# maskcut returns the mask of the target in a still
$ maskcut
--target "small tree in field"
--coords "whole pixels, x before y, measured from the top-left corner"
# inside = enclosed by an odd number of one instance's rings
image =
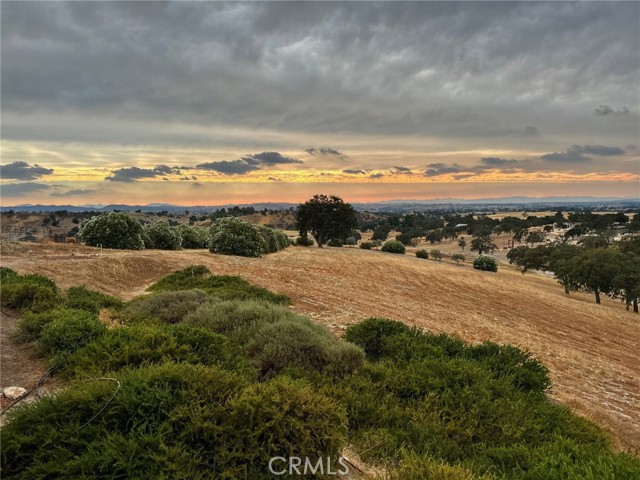
[[[101,246],[105,248],[140,250],[144,248],[143,233],[143,228],[137,220],[127,214],[115,212],[108,212],[92,218],[83,223],[80,233],[82,239],[86,245],[93,246]]]
[[[415,254],[417,258],[426,259],[430,258],[429,257],[427,250],[423,249],[418,249]]]
[[[436,259],[434,260],[440,261],[443,257],[443,252],[438,249],[432,249],[430,253],[431,258]]]
[[[464,251],[465,246],[467,245],[467,241],[466,241],[465,237],[460,237],[458,240],[458,245],[462,248],[460,249]]]
[[[455,264],[460,264],[460,263],[465,261],[465,257],[464,254],[457,253],[452,255],[451,259],[457,263]]]
[[[490,235],[483,235],[485,234],[474,237],[471,243],[471,251],[477,251],[481,255],[485,253],[493,253],[497,249],[497,245],[494,244],[492,240]]]
[[[314,237],[320,248],[330,240],[340,241],[344,242],[351,234],[352,230],[357,228],[358,224],[355,211],[351,205],[345,202],[338,196],[315,195],[314,197],[305,203],[298,206],[296,217],[296,225],[301,237],[306,237],[309,232]]]

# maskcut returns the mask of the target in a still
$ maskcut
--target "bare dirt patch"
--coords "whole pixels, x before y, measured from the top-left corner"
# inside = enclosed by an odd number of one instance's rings
[[[339,331],[348,325],[372,316],[396,319],[428,330],[453,334],[473,343],[487,340],[518,345],[531,351],[549,367],[554,385],[552,397],[572,407],[580,414],[591,419],[609,431],[619,447],[639,452],[640,447],[640,322],[637,315],[626,312],[622,304],[607,299],[599,307],[588,294],[565,295],[562,288],[551,278],[534,274],[523,275],[503,266],[497,274],[477,271],[465,266],[357,249],[311,248],[294,247],[259,259],[219,256],[203,251],[166,252],[150,250],[141,252],[104,251],[101,256],[85,250],[89,258],[48,258],[46,248],[26,255],[15,251],[1,263],[22,273],[39,273],[52,277],[62,288],[82,284],[127,299],[143,292],[147,286],[168,273],[192,264],[206,264],[214,273],[239,275],[251,282],[292,296],[296,309]]]

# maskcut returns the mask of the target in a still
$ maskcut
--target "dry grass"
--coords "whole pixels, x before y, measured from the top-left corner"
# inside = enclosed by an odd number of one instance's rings
[[[370,316],[393,318],[433,331],[450,333],[472,342],[487,340],[515,344],[530,350],[550,368],[554,386],[552,396],[607,429],[620,447],[640,452],[640,322],[637,315],[626,312],[620,303],[607,300],[598,307],[589,295],[573,294],[568,297],[554,280],[538,274],[523,275],[505,267],[497,274],[476,271],[467,266],[458,266],[445,262],[424,261],[409,255],[401,256],[357,249],[292,248],[258,259],[212,255],[205,251],[163,252],[159,251],[129,252],[105,251],[102,257],[95,255],[96,250],[83,247],[85,255],[65,256],[58,251],[51,254],[44,245],[30,253],[16,251],[2,258],[2,264],[22,272],[37,272],[51,277],[62,287],[84,284],[124,299],[130,298],[164,275],[190,264],[206,264],[214,273],[237,274],[254,283],[292,296],[296,309],[337,330]]]

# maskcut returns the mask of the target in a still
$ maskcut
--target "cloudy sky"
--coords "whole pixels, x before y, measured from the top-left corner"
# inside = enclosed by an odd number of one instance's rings
[[[417,3],[299,3],[3,2],[1,6],[2,168],[2,204],[41,203],[71,204],[168,202],[186,205],[260,201],[300,201],[314,193],[337,193],[352,201],[415,198],[573,195],[640,196],[640,2]]]

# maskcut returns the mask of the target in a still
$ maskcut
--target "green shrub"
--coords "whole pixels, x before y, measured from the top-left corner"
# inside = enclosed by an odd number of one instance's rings
[[[189,249],[198,249],[207,248],[208,233],[206,228],[188,225],[187,224],[183,224],[177,227],[182,239],[182,248]]]
[[[159,249],[164,250],[180,250],[182,247],[182,238],[180,232],[177,228],[170,225],[164,221],[161,221],[149,224],[144,226],[145,240],[145,248]]]
[[[358,324],[350,326],[347,330],[345,336],[346,340],[362,347],[368,358],[377,359],[383,355],[385,338],[402,333],[409,332],[411,328],[400,322],[377,318],[370,318]]]
[[[279,230],[275,230],[277,240],[278,244],[278,248],[281,250],[282,249],[288,248],[291,244],[288,237],[284,232]]]
[[[139,367],[168,362],[179,362],[208,365],[219,364],[226,367],[239,369],[243,362],[240,351],[235,347],[231,346],[224,336],[202,329],[177,325],[159,327],[143,326],[113,328],[75,352],[65,362],[65,372],[67,376],[75,375],[98,376],[107,372],[112,372],[128,367]]]
[[[451,259],[457,263],[455,264],[460,264],[462,261],[462,264],[465,260],[466,259],[464,254],[458,253],[452,255]]]
[[[365,242],[360,243],[360,248],[363,249],[370,250],[376,245],[372,242],[365,241]]]
[[[291,300],[287,295],[274,293],[266,289],[252,285],[238,276],[212,275],[207,267],[201,265],[188,267],[182,270],[166,276],[151,286],[149,290],[153,292],[195,289],[200,289],[220,299],[226,300],[228,299],[247,300],[251,299],[262,300],[280,304],[289,304]]]
[[[286,307],[267,302],[248,300],[243,301],[233,300],[228,300],[201,306],[184,317],[184,324],[208,329],[214,332],[226,335],[241,343],[248,341],[255,333],[259,329],[265,325],[274,323],[283,320],[302,321],[303,318],[290,309]]]
[[[384,480],[480,480],[485,478],[489,480],[490,477],[484,477],[477,476],[467,469],[461,466],[452,466],[440,460],[436,460],[427,456],[421,456],[414,454],[408,454],[402,460],[399,466],[388,475]]]
[[[0,267],[0,283],[11,279],[15,279],[18,275],[15,271],[7,267]]]
[[[44,276],[36,274],[19,275],[8,269],[3,272],[3,277],[0,286],[0,297],[2,306],[17,309],[39,311],[45,311],[55,307],[60,301],[57,287],[52,280]]]
[[[415,254],[417,258],[426,259],[430,258],[429,257],[427,250],[423,249],[418,249]]]
[[[258,331],[247,345],[247,353],[259,369],[263,377],[271,377],[287,369],[297,369],[321,372],[340,377],[350,374],[362,365],[364,358],[363,352],[357,347],[337,338],[332,337],[330,332],[324,327],[309,321],[284,320],[265,326]]]
[[[398,254],[405,254],[406,248],[404,244],[399,241],[395,240],[386,241],[382,246],[381,250],[384,252]]]
[[[432,249],[430,253],[430,256],[434,259],[438,261],[440,261],[443,257],[443,252],[438,249]]]
[[[307,458],[315,460],[331,458],[332,464],[337,466],[337,459],[346,443],[347,433],[347,418],[343,406],[301,382],[285,378],[277,378],[262,384],[253,385],[246,389],[236,398],[231,399],[228,403],[229,417],[226,424],[231,435],[226,441],[230,459],[228,463],[238,465],[247,465],[248,471],[236,472],[235,478],[273,478],[267,475],[269,460],[274,456]]]
[[[484,271],[497,272],[498,268],[497,264],[494,258],[489,256],[481,255],[474,260],[473,264],[473,268]]]
[[[66,309],[58,309],[52,319],[42,327],[38,341],[39,348],[43,353],[54,356],[61,354],[71,353],[105,332],[106,328],[104,324],[99,321],[93,313],[82,310]]]
[[[214,301],[206,292],[200,289],[190,289],[192,290],[162,291],[149,295],[142,295],[131,300],[123,310],[121,316],[125,323],[158,323],[171,324],[180,322],[188,314],[192,312],[202,305],[209,302]]]
[[[231,217],[227,217],[219,220],[210,228],[208,242],[209,250],[213,253],[251,257],[260,257],[263,252],[265,240],[257,227],[246,221]]]
[[[548,369],[541,363],[534,358],[530,352],[523,351],[514,346],[506,345],[499,345],[492,342],[486,342],[467,348],[465,355],[479,362],[493,374],[495,378],[511,378],[516,387],[526,391],[544,393],[551,387],[551,381],[548,374]]]
[[[327,244],[327,246],[332,247],[337,247],[339,248],[344,246],[343,241],[339,239],[330,239]]]
[[[306,236],[298,236],[295,241],[295,245],[300,246],[308,247],[314,245],[314,240]]]
[[[84,286],[76,286],[68,289],[66,295],[65,306],[69,308],[85,310],[98,314],[102,308],[107,308],[121,309],[125,304],[120,300],[114,297],[95,291],[89,289]]]
[[[262,253],[266,254],[271,253],[275,253],[280,249],[279,244],[278,238],[274,230],[266,226],[257,226],[258,229],[264,240],[263,245]]]
[[[101,246],[105,248],[140,250],[144,248],[143,229],[139,222],[128,214],[116,212],[106,212],[92,218],[84,222],[80,230],[80,236],[85,244],[91,246]]]

